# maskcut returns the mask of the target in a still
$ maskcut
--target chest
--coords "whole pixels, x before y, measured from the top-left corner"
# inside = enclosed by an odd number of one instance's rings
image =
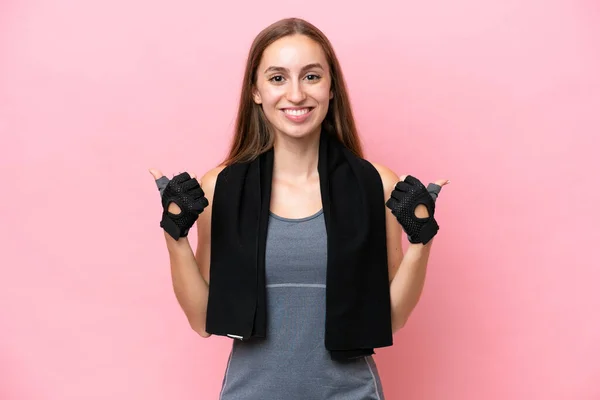
[[[301,218],[312,215],[322,209],[320,183],[318,179],[301,184],[297,184],[274,179],[272,185],[272,190],[270,204],[270,209],[272,213],[285,218]]]
[[[266,256],[265,263],[267,284],[307,284],[312,285],[317,284],[324,285],[326,281],[327,261],[327,237],[323,213],[320,211],[313,215],[297,219],[291,219],[270,215],[266,247]]]

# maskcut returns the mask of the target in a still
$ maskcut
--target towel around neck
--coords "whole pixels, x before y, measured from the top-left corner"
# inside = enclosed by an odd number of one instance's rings
[[[367,161],[358,157],[343,145],[331,130],[324,127],[320,135],[318,169],[324,216],[327,234],[326,316],[324,344],[334,360],[346,360],[372,354],[375,348],[392,345],[391,311],[389,286],[383,185],[378,171]],[[210,280],[206,327],[208,333],[246,340],[266,337],[266,313],[265,250],[270,206],[274,153],[272,148],[250,162],[228,165],[219,173],[214,192],[212,210]]]

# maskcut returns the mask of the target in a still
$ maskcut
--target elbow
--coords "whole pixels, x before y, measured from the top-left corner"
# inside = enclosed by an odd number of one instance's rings
[[[195,331],[199,336],[203,338],[207,338],[211,336],[211,334],[206,331],[205,328],[204,324],[194,323],[190,322],[190,325],[193,331]]]
[[[207,338],[211,336],[211,334],[207,332],[203,329],[193,329],[199,336],[203,338]]]
[[[407,318],[397,316],[392,318],[392,331],[393,335],[395,333],[404,327],[407,321]]]
[[[211,334],[203,330],[201,331],[197,330],[199,331],[195,331],[203,338],[208,338],[212,335]]]

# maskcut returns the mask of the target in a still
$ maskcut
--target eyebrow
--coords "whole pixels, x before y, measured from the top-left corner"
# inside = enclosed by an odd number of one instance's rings
[[[287,68],[275,66],[269,66],[264,72],[265,74],[269,72],[286,72],[290,71]],[[310,69],[321,68],[319,69],[324,69],[320,63],[310,63],[312,64],[308,64],[302,68],[301,72],[303,72]]]

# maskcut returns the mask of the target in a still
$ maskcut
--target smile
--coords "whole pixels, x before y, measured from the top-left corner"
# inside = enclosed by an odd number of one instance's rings
[[[284,116],[290,121],[297,123],[302,123],[308,120],[312,113],[314,107],[307,107],[303,108],[290,108],[282,109]]]
[[[294,116],[300,116],[308,113],[309,111],[310,113],[311,108],[304,108],[300,109],[285,109],[283,110],[286,114]]]

